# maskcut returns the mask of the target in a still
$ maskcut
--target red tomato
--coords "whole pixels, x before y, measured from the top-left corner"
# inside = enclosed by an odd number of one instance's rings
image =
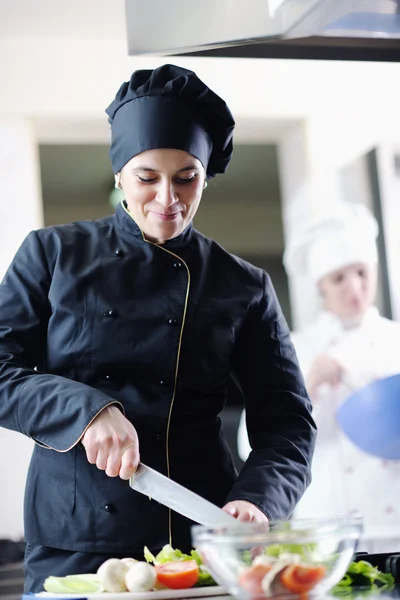
[[[191,561],[171,562],[156,566],[157,579],[159,583],[171,589],[184,589],[192,587],[198,580],[199,576],[199,568],[195,560],[189,560]]]
[[[271,570],[271,566],[267,565],[263,565],[255,565],[244,570],[240,574],[238,579],[240,586],[252,595],[263,595],[262,581],[266,574]]]
[[[309,591],[324,577],[326,570],[324,566],[291,565],[283,570],[280,576],[281,583],[289,590],[295,593],[300,593]]]

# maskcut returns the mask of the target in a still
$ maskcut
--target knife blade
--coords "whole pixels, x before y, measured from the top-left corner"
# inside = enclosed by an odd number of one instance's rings
[[[136,491],[139,492],[177,512],[195,522],[208,527],[222,527],[235,525],[239,522],[232,516],[225,512],[220,508],[188,489],[142,463],[140,463],[134,475],[130,478],[129,483],[130,487]]]

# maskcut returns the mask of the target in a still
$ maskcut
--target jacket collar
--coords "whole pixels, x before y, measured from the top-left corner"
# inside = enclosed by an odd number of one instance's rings
[[[191,223],[185,228],[181,234],[176,237],[161,244],[157,244],[146,239],[144,232],[140,228],[134,220],[127,208],[125,200],[123,200],[117,206],[115,214],[117,225],[120,229],[132,236],[139,242],[145,244],[149,243],[155,245],[167,248],[175,248],[186,245],[191,238],[193,233],[193,225]]]

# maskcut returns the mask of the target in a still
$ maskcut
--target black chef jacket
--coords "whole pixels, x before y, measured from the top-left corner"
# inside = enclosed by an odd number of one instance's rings
[[[220,506],[228,501],[245,500],[257,505],[270,519],[288,518],[309,483],[315,432],[311,409],[288,330],[267,273],[234,256],[190,226],[181,235],[163,244],[148,242],[122,203],[113,216],[32,231],[19,249],[0,287],[0,426],[21,432],[36,442],[28,474],[25,498],[25,535],[28,542],[69,550],[141,555],[144,544],[156,550],[169,541],[185,550],[190,543],[190,522],[148,498],[131,490],[127,481],[110,477],[88,462],[79,440],[87,426],[109,404],[119,405],[138,432],[142,461]],[[245,396],[250,440],[253,450],[238,478],[218,418],[226,397],[226,381],[234,374]]]

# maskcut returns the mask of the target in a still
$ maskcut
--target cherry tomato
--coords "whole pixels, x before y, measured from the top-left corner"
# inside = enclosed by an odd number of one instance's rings
[[[283,570],[280,576],[281,583],[289,590],[295,593],[299,593],[306,592],[313,588],[324,577],[326,570],[324,566],[293,565],[290,565]]]
[[[198,580],[199,576],[199,568],[195,560],[189,560],[191,561],[173,562],[169,562],[156,566],[157,578],[159,583],[171,589],[184,589],[192,587]]]

